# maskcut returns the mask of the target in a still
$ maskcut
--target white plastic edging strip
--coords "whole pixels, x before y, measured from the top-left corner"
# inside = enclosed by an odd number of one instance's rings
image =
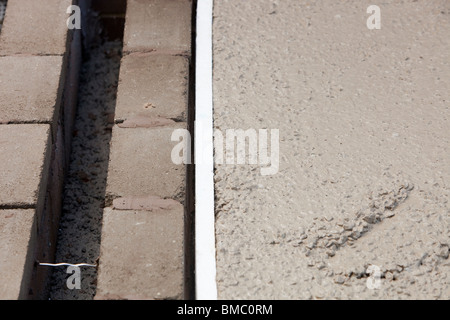
[[[197,13],[196,64],[196,104],[195,127],[195,240],[195,276],[196,300],[217,300],[216,270],[215,237],[214,194],[213,132],[213,119],[212,46],[213,0],[198,0],[197,7]]]

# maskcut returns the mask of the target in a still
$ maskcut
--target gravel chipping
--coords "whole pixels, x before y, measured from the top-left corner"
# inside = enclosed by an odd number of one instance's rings
[[[81,69],[78,108],[75,123],[70,166],[64,190],[63,210],[58,236],[56,258],[57,263],[65,262],[74,264],[83,263],[95,264],[98,258],[101,236],[101,230],[109,154],[109,144],[111,137],[112,121],[115,107],[122,46],[121,41],[114,41],[91,47]],[[51,283],[50,300],[86,300],[93,299],[96,291],[96,281],[97,271],[95,267],[81,267],[81,289],[69,290],[66,283],[70,275],[66,273],[67,267],[54,268]]]

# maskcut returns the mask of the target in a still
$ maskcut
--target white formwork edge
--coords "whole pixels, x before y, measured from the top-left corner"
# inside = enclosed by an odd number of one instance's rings
[[[212,54],[212,33],[213,11],[213,0],[198,0],[196,23],[197,32],[196,45],[196,77],[195,148],[195,253],[195,288],[197,300],[217,300],[216,269],[215,228],[214,203],[213,123],[213,117]]]

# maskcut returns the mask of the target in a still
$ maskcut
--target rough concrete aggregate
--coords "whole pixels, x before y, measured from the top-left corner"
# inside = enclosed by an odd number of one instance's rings
[[[64,189],[63,212],[58,236],[56,262],[81,263],[95,264],[99,256],[99,252],[109,153],[109,145],[112,125],[111,121],[115,106],[122,47],[121,43],[117,41],[97,45],[90,49],[86,60],[82,67],[80,83],[78,108],[75,123],[70,167]],[[68,275],[65,268],[59,268],[54,271],[52,279],[50,298],[54,300],[87,300],[94,298],[96,287],[96,268],[81,268],[81,290],[69,290],[66,285]]]
[[[386,1],[381,5],[382,30],[368,30],[366,26],[368,1],[246,1],[230,0],[214,2],[214,124],[216,129],[280,129],[280,171],[274,176],[261,176],[257,165],[215,165],[217,275],[219,299],[450,299],[448,248],[450,244],[449,128],[450,74],[449,2],[444,0],[422,1]],[[368,269],[376,265],[380,271],[380,286],[371,290],[367,283],[374,278]]]

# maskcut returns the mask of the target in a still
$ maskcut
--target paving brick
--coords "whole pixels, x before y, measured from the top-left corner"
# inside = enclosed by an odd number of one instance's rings
[[[181,51],[190,53],[191,47],[191,26],[192,4],[192,0],[150,0],[146,1],[138,0],[128,0],[127,5],[126,21],[124,37],[124,52],[155,50]]]
[[[5,19],[0,40],[0,55],[25,54],[44,54],[63,55],[66,50],[66,45],[68,30],[66,22],[69,16],[66,12],[67,8],[72,4],[72,0],[12,0],[8,2]]]
[[[125,211],[108,208],[104,210],[98,279],[96,299],[183,299],[184,281],[183,271],[184,267],[183,246],[184,210],[183,205],[179,204],[166,209],[152,211],[141,211],[131,210]]]
[[[62,96],[60,87],[63,58],[60,56],[15,56],[13,57],[0,57],[0,90],[1,94],[0,105],[0,123],[29,122],[52,122],[58,110]]]
[[[0,283],[0,300],[15,300],[22,296],[21,291],[22,281],[23,277],[26,272],[25,267],[27,258],[29,242],[31,237],[35,211],[31,209],[27,210],[13,209],[15,210],[0,210],[0,276],[2,280]]]
[[[20,125],[0,125],[0,206],[7,208],[29,206],[36,207],[40,210],[43,205],[44,201],[49,169],[51,145],[50,136],[50,126],[45,124],[24,124]]]
[[[156,116],[168,118],[175,118],[179,120],[186,121],[188,99],[187,95],[188,89],[188,81],[189,63],[186,57],[165,55],[143,54],[131,54],[122,59],[118,92],[115,116],[116,120],[122,120],[129,119],[137,115]]]
[[[106,194],[107,192],[107,198],[112,198],[128,196],[143,196],[152,195],[164,198],[171,198],[180,201],[184,198],[186,167],[181,165],[175,165],[171,159],[171,152],[176,143],[171,141],[172,132],[176,129],[185,128],[186,123],[176,123],[169,127],[147,128],[121,128],[114,126],[112,135]]]

